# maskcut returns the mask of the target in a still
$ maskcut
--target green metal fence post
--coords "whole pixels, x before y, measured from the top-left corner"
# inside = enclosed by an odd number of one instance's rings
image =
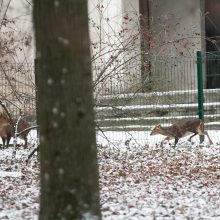
[[[203,79],[202,62],[202,55],[201,51],[197,51],[196,56],[197,54],[197,81],[198,87],[197,85],[198,91],[198,115],[200,119],[204,121],[204,108],[203,104],[204,100],[203,89]],[[200,136],[200,142],[201,144],[204,140],[204,136]]]

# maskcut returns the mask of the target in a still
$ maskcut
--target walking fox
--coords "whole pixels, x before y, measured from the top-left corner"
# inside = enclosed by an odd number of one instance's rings
[[[14,131],[15,133],[13,126],[10,122],[10,121],[7,116],[3,115],[5,114],[0,114],[0,137],[2,138],[3,148],[4,148],[6,144],[6,147],[9,147],[9,144],[12,136],[13,137],[14,135]],[[20,132],[24,130],[29,127],[30,127],[30,124],[24,120],[22,119],[21,119],[18,124],[18,132]],[[18,136],[25,141],[24,147],[27,147],[27,138],[29,131],[25,131],[25,132]]]
[[[164,127],[159,124],[160,125],[155,126],[153,130],[151,131],[150,135],[155,135],[160,134],[165,136],[167,137],[163,140],[162,141],[160,145],[161,146],[163,145],[164,141],[172,139],[175,139],[175,142],[174,147],[175,147],[179,140],[179,139],[188,135],[192,134],[194,134],[190,136],[188,140],[191,141],[191,138],[197,135],[204,135],[208,137],[209,141],[210,144],[214,144],[213,143],[209,136],[208,132],[204,130],[204,123],[202,120],[198,119],[190,119],[188,120],[182,120],[181,122],[173,124],[174,125]]]

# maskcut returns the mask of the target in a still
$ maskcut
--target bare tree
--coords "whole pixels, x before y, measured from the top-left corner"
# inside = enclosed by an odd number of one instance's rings
[[[41,171],[41,194],[40,219],[100,219],[97,160],[92,95],[92,82],[90,62],[87,5],[87,0],[65,0],[61,1],[41,0],[35,0],[33,14],[35,27],[35,31],[38,65],[36,76],[36,82],[38,90],[38,116],[41,137],[40,141],[41,155],[40,153]]]

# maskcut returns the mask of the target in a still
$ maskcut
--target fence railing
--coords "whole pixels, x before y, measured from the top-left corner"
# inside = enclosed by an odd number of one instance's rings
[[[183,58],[179,59],[175,58],[161,58],[151,61],[150,67],[146,76],[146,80],[141,82],[136,91],[129,92],[126,88],[122,88],[127,84],[121,84],[121,91],[127,92],[121,93],[114,89],[114,81],[110,82],[112,90],[108,89],[108,94],[103,94],[98,97],[96,105],[97,122],[102,131],[149,131],[154,125],[159,124],[168,125],[182,119],[191,118],[198,118],[198,105],[197,62],[196,58]],[[220,55],[207,54],[203,54],[202,59],[203,72],[204,118],[207,129],[215,130],[219,130],[220,126],[220,70],[217,65],[220,65]],[[133,83],[136,84],[138,80],[136,78]],[[131,77],[129,83],[132,84]],[[141,74],[137,73],[138,78]],[[145,138],[147,133],[144,133]]]
[[[150,130],[154,125],[159,124],[167,125],[182,119],[198,117],[197,66],[196,58],[184,58],[180,59],[174,58],[159,58],[147,63],[147,70],[144,74],[141,67],[140,60],[136,59],[122,64],[121,62],[119,68],[111,66],[111,75],[101,82],[101,86],[94,87],[97,130],[104,132],[109,132],[114,131],[121,135],[123,135],[119,132],[127,132],[136,131],[143,135],[139,138],[145,139],[148,133],[142,133]],[[29,122],[34,122],[36,119],[36,90],[34,78],[34,64],[5,64],[0,64],[0,99],[5,102],[11,113],[14,117],[18,117],[20,108]],[[207,129],[215,130],[220,128],[220,73],[220,55],[216,54],[204,54],[202,59],[203,71],[204,118]],[[137,66],[134,65],[137,61]]]

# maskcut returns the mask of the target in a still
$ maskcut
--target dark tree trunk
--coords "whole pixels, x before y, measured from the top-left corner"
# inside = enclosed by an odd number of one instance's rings
[[[48,0],[34,0],[34,18],[37,55],[37,60],[36,82],[38,90],[38,107],[40,131],[41,136],[40,141],[41,183],[40,220],[73,219],[100,219],[97,155],[95,136],[92,91],[92,81],[90,59],[87,6],[87,0],[64,0],[60,1]]]

